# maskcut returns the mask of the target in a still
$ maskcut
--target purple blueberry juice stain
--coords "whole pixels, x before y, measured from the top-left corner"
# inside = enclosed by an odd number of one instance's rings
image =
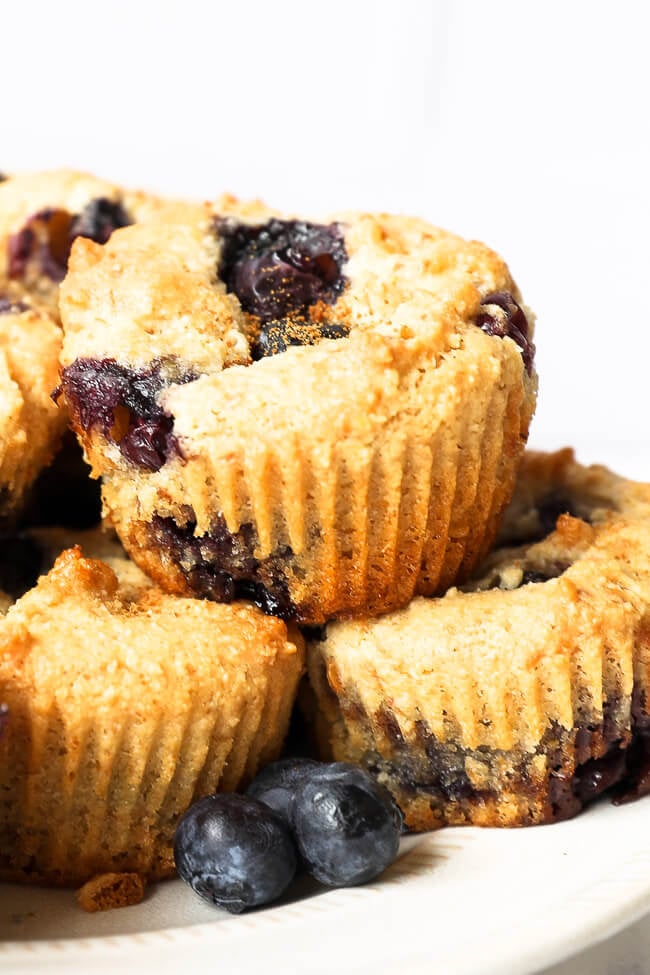
[[[33,261],[37,264],[40,272],[55,283],[59,283],[65,276],[70,245],[69,237],[72,218],[65,209],[47,208],[35,213],[18,232],[10,236],[8,242],[8,269],[9,277],[14,280],[22,279],[26,274],[29,264]]]
[[[60,283],[65,276],[72,244],[76,238],[82,236],[99,243],[106,243],[114,230],[128,225],[132,222],[121,203],[104,198],[97,198],[90,201],[78,215],[61,208],[45,208],[32,215],[20,230],[8,238],[8,273],[10,278],[16,280],[24,277],[30,264],[34,261],[39,272],[55,283]]]
[[[102,197],[92,199],[72,221],[70,232],[70,244],[78,237],[84,237],[101,244],[106,243],[115,230],[130,225],[132,221],[121,203]]]
[[[509,337],[519,346],[527,373],[531,375],[535,351],[535,347],[530,338],[530,329],[525,313],[510,292],[495,292],[485,296],[481,302],[482,310],[477,317],[476,325],[487,334],[502,338]]]
[[[78,359],[63,370],[61,387],[57,390],[56,397],[63,391],[75,422],[85,431],[97,429],[108,439],[117,444],[123,456],[134,465],[153,472],[159,470],[168,459],[179,454],[179,446],[173,431],[173,419],[158,403],[158,395],[170,385],[190,383],[197,378],[197,374],[182,370],[171,360],[156,360],[148,369],[134,370],[111,359]]]
[[[244,523],[236,534],[229,531],[224,520],[218,516],[209,532],[200,536],[195,535],[196,522],[192,520],[180,527],[172,518],[154,516],[149,529],[153,545],[173,561],[181,570],[188,586],[194,596],[227,603],[242,598],[255,604],[265,613],[287,619],[295,618],[296,610],[290,598],[285,573],[287,563],[293,556],[292,550],[286,545],[265,559],[257,559],[254,554],[259,542],[253,525]]]
[[[19,314],[29,310],[29,305],[24,302],[19,300],[17,301],[4,296],[0,295],[0,314]]]
[[[338,224],[322,225],[302,221],[273,219],[256,226],[240,223],[232,218],[217,218],[216,229],[222,243],[222,249],[219,273],[229,292],[234,293],[245,311],[259,318],[261,323],[279,322],[287,318],[308,318],[308,309],[317,303],[334,304],[347,282],[341,271],[348,258],[341,228]]]

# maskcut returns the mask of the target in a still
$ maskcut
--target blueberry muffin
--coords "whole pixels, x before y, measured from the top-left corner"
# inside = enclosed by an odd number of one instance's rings
[[[504,262],[483,244],[463,241],[420,220],[386,215],[346,214],[319,223],[283,218],[259,204],[242,204],[225,197],[206,220],[117,230],[105,246],[79,239],[72,248],[69,273],[60,291],[65,334],[61,388],[94,473],[102,476],[105,509],[131,556],[167,590],[225,601],[244,596],[274,614],[313,625],[340,614],[376,614],[404,605],[416,593],[432,593],[465,576],[492,542],[501,511],[508,501],[536,399],[531,320]]]
[[[61,329],[46,309],[35,306],[25,294],[11,298],[0,293],[0,524],[15,519],[39,472],[51,462],[60,444],[66,424],[66,412],[57,408],[50,396],[58,381],[58,365],[62,336]]]
[[[17,175],[0,180],[0,410],[0,519],[15,518],[38,472],[52,460],[67,422],[65,410],[57,409],[49,396],[57,385],[61,336],[58,328],[58,286],[65,274],[72,241],[82,234],[96,241],[106,241],[114,229],[138,220],[153,221],[164,216],[199,213],[200,206],[161,200],[143,193],[129,192],[87,174],[63,170],[50,172]]]
[[[0,181],[0,292],[15,284],[27,290],[48,306],[53,314],[57,314],[58,285],[65,275],[72,242],[80,235],[99,242],[105,242],[115,229],[141,220],[148,221],[158,219],[162,214],[179,216],[197,209],[195,205],[162,200],[144,193],[123,190],[117,186],[88,174],[66,170],[15,175]]]
[[[47,531],[23,534],[3,544],[4,616],[0,618],[0,705],[7,714],[0,742],[0,877],[5,880],[77,886],[97,874],[135,872],[148,880],[174,874],[172,843],[176,821],[194,799],[217,790],[233,790],[252,777],[259,766],[279,755],[304,660],[301,637],[288,635],[286,625],[241,602],[230,606],[163,594],[125,556],[115,541],[93,534],[81,536],[82,547],[65,548],[48,571],[48,565],[61,545],[70,545],[70,535]]]
[[[602,791],[615,787],[620,799],[650,792],[650,485],[632,483],[600,467],[582,468],[569,450],[550,455],[528,454],[497,547],[463,591],[453,587],[441,598],[414,600],[407,608],[379,619],[332,622],[308,644],[309,687],[304,701],[324,756],[364,764],[392,791],[413,830],[449,825],[522,826],[571,817]]]

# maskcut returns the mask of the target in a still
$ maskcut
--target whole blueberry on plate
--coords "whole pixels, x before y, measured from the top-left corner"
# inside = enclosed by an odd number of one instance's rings
[[[319,881],[330,886],[349,886],[367,882],[377,877],[397,856],[403,817],[390,795],[365,770],[346,763],[330,763],[310,770],[297,785],[291,809],[292,828],[299,851],[310,873]]]
[[[295,794],[298,784],[312,771],[320,767],[316,761],[308,758],[298,757],[281,759],[270,764],[261,771],[249,785],[246,794],[264,803],[274,809],[288,824],[290,820],[290,806]]]
[[[296,867],[296,852],[287,825],[271,808],[252,798],[234,794],[220,794],[206,797],[195,803],[180,820],[174,839],[174,857],[178,873],[202,898],[232,913],[239,913],[246,909],[268,903],[280,896],[292,880]]]

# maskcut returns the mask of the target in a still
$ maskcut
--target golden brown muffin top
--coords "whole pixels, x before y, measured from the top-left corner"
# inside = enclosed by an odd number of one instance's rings
[[[69,273],[62,289],[62,314],[66,324],[65,366],[80,356],[115,356],[121,361],[141,366],[157,356],[174,355],[203,372],[216,373],[225,365],[248,362],[248,347],[237,335],[254,336],[257,316],[243,305],[218,272],[228,240],[222,228],[263,227],[280,216],[259,202],[244,203],[225,196],[194,219],[167,223],[166,228],[139,226],[116,231],[103,248],[83,238],[74,243],[70,259]],[[484,298],[491,293],[508,292],[518,299],[518,292],[503,260],[482,243],[467,241],[418,219],[387,214],[339,213],[310,226],[337,230],[346,249],[339,266],[346,283],[336,300],[311,306],[310,317],[382,336],[408,357],[417,353],[419,342],[435,348],[438,356],[461,345],[466,325],[474,323]]]
[[[48,573],[10,608],[0,624],[0,694],[4,685],[11,686],[13,695],[28,688],[44,702],[83,699],[85,707],[137,709],[150,697],[187,693],[192,682],[211,683],[225,693],[229,681],[255,680],[255,673],[278,655],[296,656],[297,644],[289,640],[285,624],[244,603],[225,605],[165,595],[140,573],[119,577],[107,563],[85,557],[79,547],[64,550]],[[177,678],[192,675],[192,680],[182,682],[184,690],[178,689]]]

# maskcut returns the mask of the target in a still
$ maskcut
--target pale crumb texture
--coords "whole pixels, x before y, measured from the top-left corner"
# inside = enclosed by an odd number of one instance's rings
[[[394,792],[411,828],[422,829],[446,824],[519,825],[561,818],[580,809],[580,791],[572,792],[573,774],[586,762],[627,746],[636,728],[648,723],[650,675],[650,485],[630,482],[599,466],[585,468],[576,463],[570,450],[548,455],[532,453],[525,458],[520,482],[503,523],[501,546],[491,553],[464,591],[454,588],[438,599],[415,598],[404,610],[377,618],[330,622],[324,638],[308,645],[308,670],[312,695],[308,706],[324,755],[371,766]],[[553,504],[552,524],[546,526],[548,505]]]
[[[53,458],[60,444],[67,421],[67,413],[52,401],[51,394],[58,383],[58,362],[62,338],[61,329],[46,309],[32,305],[27,296],[16,291],[10,297],[16,302],[11,311],[0,313],[0,516],[8,517],[18,510],[26,493],[38,474]]]
[[[97,875],[87,882],[78,890],[76,895],[78,903],[85,911],[92,913],[131,906],[139,903],[143,900],[145,887],[142,877],[138,873],[108,873]]]

